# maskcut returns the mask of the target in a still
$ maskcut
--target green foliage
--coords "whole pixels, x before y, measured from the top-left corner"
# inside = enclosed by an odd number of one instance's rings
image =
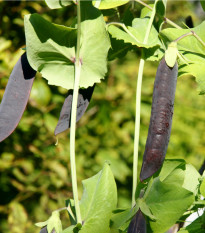
[[[186,163],[182,160],[165,160],[165,161],[159,174],[159,176],[152,178],[144,188],[145,192],[142,197],[138,198],[136,206],[130,210],[128,209],[123,211],[121,210],[115,211],[113,217],[112,216],[113,227],[121,230],[126,231],[127,227],[130,219],[137,211],[139,207],[143,214],[148,217],[147,219],[152,232],[163,233],[171,227],[184,213],[187,209],[191,207],[195,199],[195,196],[198,191],[199,187],[199,180],[200,176],[196,169],[192,166]]]
[[[199,217],[193,222],[185,228],[181,228],[179,232],[180,233],[203,233],[205,229],[205,212],[203,215]]]
[[[179,76],[181,76],[187,74],[193,75],[196,79],[197,82],[199,86],[200,93],[203,94],[205,93],[205,83],[203,74],[205,72],[203,64],[204,64],[205,46],[198,40],[193,36],[189,36],[177,42],[177,47],[180,53],[182,53],[188,63],[190,63],[189,65],[185,64],[184,65],[183,59],[179,61],[181,65],[180,67],[179,65]],[[162,30],[160,34],[163,39],[166,43],[170,42],[191,31],[188,29],[176,29],[170,28],[168,29]],[[202,41],[202,42],[205,41],[205,37],[203,32],[205,26],[205,22],[202,22],[201,24],[194,28],[193,29],[193,30]]]
[[[129,27],[128,25],[128,33],[127,33],[120,29],[115,26],[111,25],[109,26],[108,30],[109,32],[112,36],[113,37],[119,40],[124,40],[126,44],[127,43],[131,43],[132,45],[136,45],[139,47],[141,47],[150,48],[161,44],[159,40],[158,39],[158,34],[155,28],[153,26],[150,33],[149,39],[147,44],[143,44],[143,42],[145,35],[146,30],[149,20],[149,18],[145,18],[143,19],[135,18],[132,23],[132,27]]]
[[[56,233],[61,233],[62,231],[62,226],[60,218],[60,215],[58,211],[54,211],[51,216],[47,221],[43,222],[36,223],[35,225],[42,228],[43,227],[47,226],[47,229],[48,233],[52,233],[53,229],[54,231],[55,229]]]
[[[48,219],[54,209],[64,206],[64,200],[72,197],[71,188],[68,145],[67,131],[58,138],[58,146],[54,146],[56,139],[53,135],[53,129],[58,118],[60,110],[67,92],[65,89],[52,86],[48,86],[44,90],[46,82],[40,77],[36,77],[35,84],[39,90],[39,95],[45,90],[47,97],[42,97],[42,105],[36,96],[30,99],[27,109],[16,131],[5,141],[0,144],[0,174],[1,189],[0,193],[3,198],[0,203],[0,223],[2,232],[27,233],[39,233],[39,228],[33,226],[33,223]],[[115,176],[118,188],[118,207],[130,207],[133,142],[135,92],[137,65],[137,60],[135,55],[128,53],[124,60],[120,59],[109,63],[109,73],[101,84],[97,85],[88,111],[78,124],[76,146],[76,157],[78,177],[79,181],[92,176],[102,168],[105,160],[111,161],[110,167]],[[184,158],[198,169],[203,161],[205,148],[204,143],[204,97],[196,94],[196,86],[194,80],[190,77],[178,79],[172,134],[167,154],[167,158]],[[46,20],[53,23],[66,25],[70,27],[75,15],[74,5],[56,10],[50,11],[43,2],[32,2],[10,2],[8,7],[8,2],[1,2],[0,13],[1,26],[0,31],[0,39],[1,43],[0,56],[0,98],[1,100],[11,70],[22,52],[21,50],[15,51],[21,46],[25,46],[23,27],[23,15],[36,12],[43,15]],[[142,91],[142,105],[140,143],[139,152],[143,154],[148,128],[150,113],[150,107],[153,85],[156,68],[155,64],[146,63]],[[175,5],[170,2],[169,9],[173,8],[176,14],[168,10],[168,15],[181,23],[183,14],[187,15],[188,11],[175,9]],[[160,52],[157,46],[152,48],[157,56],[147,55],[153,60],[160,60]],[[63,228],[69,225],[67,216],[62,215]],[[135,212],[127,218],[127,225]],[[72,232],[72,226],[63,232]],[[120,12],[125,11],[125,6],[121,6]],[[141,156],[140,155],[139,168],[141,164]],[[135,49],[137,56],[140,52]],[[181,3],[175,3],[178,7]],[[183,2],[182,6],[188,3]],[[118,168],[121,168],[120,174]]]
[[[47,79],[49,84],[60,86],[67,89],[73,89],[74,83],[74,64],[76,57],[75,53],[76,39],[76,29],[53,24],[47,21],[38,14],[25,15],[26,48],[28,59],[33,69],[37,70]],[[86,88],[94,85],[94,83],[99,82],[104,76],[107,71],[107,63],[106,61],[107,53],[110,47],[110,43],[105,27],[104,19],[98,10],[92,6],[90,2],[81,2],[82,14],[81,34],[82,32],[81,43],[80,58],[82,65],[80,80],[80,87]]]
[[[80,205],[81,212],[83,224],[82,229],[79,231],[83,233],[96,232],[101,232],[99,233],[109,232],[109,225],[110,219],[112,212],[116,207],[117,203],[117,189],[114,178],[108,164],[105,164],[102,171],[101,171],[96,175],[88,179],[83,181],[83,193]]]

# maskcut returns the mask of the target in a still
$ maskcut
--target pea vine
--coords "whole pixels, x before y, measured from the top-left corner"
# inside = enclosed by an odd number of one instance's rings
[[[183,75],[191,75],[195,77],[198,84],[199,94],[205,94],[205,81],[204,77],[205,69],[205,21],[193,28],[182,28],[165,16],[167,0],[155,0],[154,4],[150,5],[140,0],[135,0],[134,3],[141,6],[141,16],[132,19],[132,25],[128,25],[119,18],[119,22],[106,22],[103,14],[105,9],[115,9],[126,4],[134,4],[127,0],[77,1],[45,0],[48,6],[52,9],[68,7],[72,4],[76,5],[77,19],[72,27],[68,27],[51,23],[38,14],[25,15],[26,53],[21,57],[14,69],[14,73],[18,71],[19,80],[18,81],[19,89],[15,90],[12,80],[5,93],[0,109],[0,142],[9,136],[19,122],[27,102],[34,77],[38,70],[47,81],[49,85],[55,85],[71,90],[66,98],[60,114],[59,122],[55,131],[56,135],[70,128],[70,157],[73,198],[66,201],[66,206],[54,211],[47,221],[35,224],[42,228],[39,232],[69,233],[73,232],[88,233],[94,232],[107,233],[112,231],[133,233],[137,232],[164,233],[176,223],[184,222],[187,217],[205,206],[205,184],[204,173],[200,174],[193,166],[180,159],[165,160],[166,152],[171,131],[175,91],[177,79]],[[122,46],[121,50],[125,53],[129,50],[140,50],[140,55],[136,91],[136,97],[133,162],[132,206],[122,209],[117,209],[117,188],[110,165],[106,161],[101,171],[92,177],[83,181],[83,194],[80,200],[78,193],[75,154],[76,121],[80,119],[87,108],[94,89],[105,77],[107,70],[107,61],[122,55],[116,45],[120,41]],[[143,162],[140,174],[140,179],[138,183],[138,163],[140,131],[141,101],[141,94],[145,61],[160,62],[157,70],[153,95],[152,111],[147,141],[143,158]],[[179,232],[203,232],[205,224],[205,215],[201,214],[189,227],[179,228]],[[67,227],[63,229],[60,217],[60,211],[68,211],[69,219]],[[18,104],[17,114],[11,114],[6,106]],[[25,101],[9,98],[14,91]],[[8,129],[4,116],[10,115],[9,121],[13,122]],[[24,85],[27,79],[31,79],[28,85]],[[28,93],[21,97],[22,93]],[[165,23],[168,27],[164,28]],[[25,72],[29,70],[29,74]]]

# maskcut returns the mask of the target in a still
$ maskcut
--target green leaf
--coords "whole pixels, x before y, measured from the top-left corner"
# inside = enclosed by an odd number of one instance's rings
[[[204,11],[205,11],[205,1],[204,0],[200,0],[201,5]]]
[[[112,212],[116,208],[117,200],[117,190],[114,178],[110,168],[108,164],[105,164],[102,171],[101,171],[96,175],[88,179],[83,181],[83,195],[80,204],[81,213],[83,224],[82,228],[79,233],[86,233],[95,232],[102,233],[109,232],[109,224]]]
[[[203,215],[199,217],[193,222],[185,228],[181,228],[179,232],[180,233],[204,233],[205,231],[205,212]]]
[[[111,217],[112,228],[118,229],[123,231],[126,230],[127,226],[129,225],[130,221],[135,214],[136,214],[139,209],[139,205],[137,202],[136,205],[134,208],[128,209],[118,209],[114,211],[113,212],[112,219]]]
[[[170,173],[167,177],[164,171],[164,178],[162,182],[160,179],[160,175],[154,179],[150,188],[146,192],[144,196],[144,200],[147,205],[156,219],[156,221],[150,221],[151,230],[155,233],[163,233],[171,227],[183,214],[191,205],[194,201],[194,197],[193,193],[183,187],[185,176],[185,171],[182,166],[177,167],[178,160],[176,164],[175,161],[172,169],[170,168]],[[169,166],[170,167],[170,163]]]
[[[96,0],[98,1],[93,1],[93,3],[97,8],[102,9],[108,9],[117,7],[125,4],[129,2],[129,0],[118,0],[120,1],[112,0]]]
[[[172,68],[173,66],[174,68],[175,63],[176,63],[178,51],[177,47],[177,43],[175,42],[171,42],[168,47],[168,48],[165,52],[165,60],[168,66]]]
[[[48,219],[47,221],[35,223],[35,224],[37,227],[41,227],[41,228],[47,225],[48,223]]]
[[[179,70],[178,77],[180,77],[186,75],[191,75],[195,77],[198,85],[198,90],[199,94],[204,95],[205,93],[205,75],[204,77],[205,71],[205,64],[201,63],[203,64],[192,64],[179,66]]]
[[[200,182],[199,181],[200,177],[201,177],[198,171],[190,164],[186,164],[185,177],[183,185],[183,189],[184,188],[194,193],[195,196],[197,193]]]
[[[188,36],[177,42],[178,51],[183,54],[184,58],[191,64],[186,64],[181,61],[178,72],[179,72],[179,77],[183,75],[192,75],[195,77],[199,87],[200,94],[204,94],[205,92],[205,75],[204,77],[205,69],[205,46],[204,46],[193,36]],[[160,32],[160,35],[163,40],[165,44],[167,44],[173,41],[183,35],[191,31],[189,30],[191,29],[182,29],[168,28],[170,29],[165,29]],[[199,36],[202,41],[205,41],[205,21],[196,27],[192,30]]]
[[[140,210],[147,216],[151,219],[154,220],[156,220],[156,218],[152,213],[150,209],[145,202],[144,199],[140,198],[138,200]]]
[[[201,194],[205,197],[205,178],[204,178],[200,186],[200,190]]]
[[[75,29],[69,28],[62,26],[53,24],[47,21],[38,14],[33,14],[31,15],[26,15],[25,18],[26,47],[28,60],[33,69],[37,70],[42,73],[43,77],[47,79],[49,84],[61,86],[68,89],[72,88],[74,76],[74,68],[73,61],[75,57],[76,31]]]
[[[47,229],[48,233],[51,233],[53,230],[54,228],[56,233],[61,233],[62,231],[62,226],[60,218],[60,215],[58,211],[54,211],[51,216],[47,221],[43,222],[36,223],[35,225],[39,227],[43,227],[47,225]]]
[[[151,48],[158,45],[159,47],[161,44],[158,38],[158,33],[156,29],[152,26],[148,41],[147,45],[143,43],[147,27],[149,22],[149,18],[145,18],[141,19],[139,18],[135,18],[132,23],[132,27],[129,27],[127,28],[128,32],[126,32],[113,25],[110,25],[108,28],[109,33],[115,38],[119,40],[124,40],[125,43],[130,43],[133,45],[137,45],[138,47]]]
[[[147,49],[144,49],[144,59],[148,61],[157,61],[161,60],[164,55],[164,50],[160,47],[162,46],[158,47],[160,46],[155,46],[155,47]]]
[[[82,65],[80,83],[80,87],[86,88],[95,84],[93,83],[99,83],[104,77],[107,72],[107,57],[108,51],[110,47],[110,42],[109,37],[105,28],[106,27],[103,16],[100,11],[93,7],[91,2],[87,2],[83,1],[81,4],[82,19],[81,28],[81,34],[82,32],[81,41],[82,45],[80,51],[80,57],[82,61]]]
[[[45,0],[45,1],[49,8],[54,9],[62,8],[63,7],[67,6],[71,4],[71,0]]]
[[[74,83],[74,67],[75,57],[76,35],[76,29],[70,28],[63,26],[53,24],[47,21],[37,14],[25,16],[25,24],[26,38],[27,54],[29,62],[33,69],[37,70],[42,73],[43,77],[47,79],[49,84],[63,87],[67,89],[73,89]],[[107,54],[110,47],[110,43],[108,35],[105,28],[105,23],[100,11],[93,7],[91,2],[83,2],[81,4],[82,19],[81,28],[81,39],[80,58],[82,65],[80,80],[80,87],[85,88],[92,86],[97,82],[99,82],[104,77],[107,70]]]

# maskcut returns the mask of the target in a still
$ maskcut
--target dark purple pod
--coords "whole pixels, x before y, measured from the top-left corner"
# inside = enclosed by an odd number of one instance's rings
[[[9,78],[2,101],[0,105],[0,142],[7,138],[14,130],[17,126],[22,116],[28,101],[30,93],[36,72],[36,71],[32,69],[28,62],[27,57],[25,52],[15,65],[13,70]]]
[[[145,218],[140,209],[139,209],[131,221],[128,228],[128,232],[126,233],[146,233],[147,231],[146,222]]]
[[[178,72],[178,67],[177,62],[173,68],[170,68],[166,63],[164,57],[160,63],[158,67],[154,85],[153,97],[151,114],[148,135],[146,143],[145,150],[143,157],[143,161],[140,176],[140,180],[142,181],[148,178],[158,171],[162,165],[165,158],[171,132],[172,121],[172,117],[174,108],[174,104],[175,94]]]
[[[71,112],[72,103],[73,95],[73,90],[70,90],[68,94],[68,96],[65,100],[61,110],[59,120],[55,130],[55,135],[56,135],[70,128]],[[89,87],[86,89],[79,89],[78,99],[77,108],[76,122],[78,122],[85,112],[88,106],[94,90],[95,85],[91,87]]]

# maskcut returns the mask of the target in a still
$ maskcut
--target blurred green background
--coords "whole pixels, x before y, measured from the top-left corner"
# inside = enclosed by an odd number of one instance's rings
[[[54,130],[57,123],[61,108],[67,93],[65,89],[53,86],[48,86],[46,81],[38,74],[33,87],[28,105],[19,125],[13,134],[0,144],[0,232],[25,233],[38,233],[40,229],[34,226],[35,222],[44,221],[48,218],[53,210],[63,207],[66,199],[72,198],[72,191],[70,174],[69,151],[69,130],[58,137],[58,145],[55,145],[57,139],[54,135]],[[135,107],[135,92],[139,60],[138,52],[130,52],[124,57],[109,62],[109,71],[105,79],[101,83],[96,85],[92,100],[86,113],[77,125],[76,144],[76,156],[78,178],[80,194],[82,194],[81,181],[96,174],[102,167],[105,160],[109,160],[117,183],[118,190],[119,206],[124,207],[129,206],[131,202],[132,176],[132,162],[134,131]],[[199,169],[205,157],[205,96],[198,96],[196,83],[193,77],[183,77],[178,80],[175,103],[172,132],[166,158],[182,158]],[[76,14],[75,5],[63,9],[55,10],[50,10],[43,1],[0,1],[0,100],[2,99],[9,76],[13,67],[22,53],[21,48],[25,46],[24,26],[23,19],[24,15],[37,12],[52,22],[67,25],[71,24]],[[147,135],[150,115],[153,86],[157,63],[146,62],[142,90],[142,103],[139,157],[139,171],[141,166],[143,153]],[[198,1],[193,2],[185,1],[168,1],[167,16],[182,27],[187,16],[192,16],[195,26],[199,24],[205,17]],[[116,10],[104,12],[107,20],[117,20]],[[119,8],[119,12],[126,18],[126,12],[128,5]],[[131,12],[138,17],[141,8],[136,3],[136,8]],[[66,212],[62,216],[64,227],[68,222]]]

